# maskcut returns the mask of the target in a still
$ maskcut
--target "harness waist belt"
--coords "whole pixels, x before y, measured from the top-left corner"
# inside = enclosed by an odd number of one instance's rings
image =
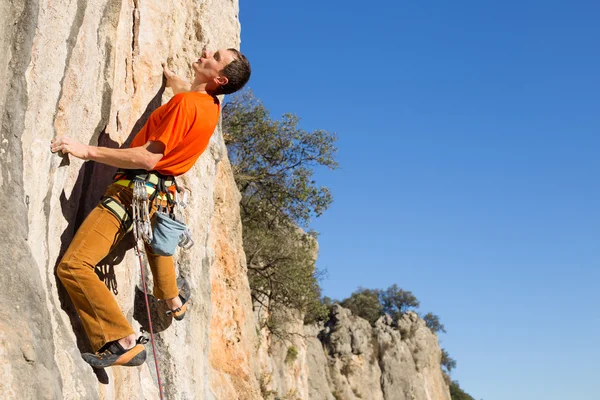
[[[113,183],[126,187],[131,188],[133,187],[133,181],[125,179],[121,179],[114,182]],[[149,183],[146,183],[146,187],[149,198],[150,197],[154,194],[157,189],[156,186]],[[159,200],[164,201],[168,201],[166,194],[161,194],[157,193],[156,196]]]
[[[167,176],[153,171],[137,170],[125,170],[119,169],[115,175],[115,179],[118,180],[125,178],[131,180],[141,180],[154,185],[158,185],[159,181],[162,179],[166,187],[168,187],[175,184],[175,178],[172,176]]]

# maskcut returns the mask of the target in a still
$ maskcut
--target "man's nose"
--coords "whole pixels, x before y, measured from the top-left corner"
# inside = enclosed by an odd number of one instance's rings
[[[214,53],[213,51],[205,50],[204,53],[205,58],[210,58],[212,57]]]

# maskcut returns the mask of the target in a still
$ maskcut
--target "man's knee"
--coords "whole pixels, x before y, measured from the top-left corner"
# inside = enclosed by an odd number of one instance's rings
[[[64,283],[66,278],[70,275],[69,272],[69,268],[63,257],[63,259],[60,262],[56,268],[56,275],[60,281]]]
[[[56,271],[56,273],[59,279],[64,283],[65,279],[66,279],[71,276],[68,257],[63,257],[63,258],[58,265]]]
[[[77,275],[79,270],[83,268],[89,268],[82,262],[78,262],[76,257],[71,254],[67,253],[62,259],[58,265],[56,269],[56,274],[60,280],[63,284],[67,281],[72,280],[74,274]]]

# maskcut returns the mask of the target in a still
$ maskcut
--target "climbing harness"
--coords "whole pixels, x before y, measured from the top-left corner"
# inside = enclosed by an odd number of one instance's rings
[[[123,228],[125,232],[129,232],[132,228],[132,219],[129,213],[123,205],[119,202],[115,200],[111,197],[102,197],[101,203],[104,207],[115,215],[120,221]]]
[[[173,254],[177,245],[186,251],[194,245],[191,232],[184,222],[183,211],[187,206],[189,195],[188,190],[179,187],[172,176],[165,176],[152,171],[138,170],[118,170],[113,180],[115,184],[133,189],[133,199],[130,212],[119,202],[111,197],[104,197],[101,201],[102,205],[116,216],[120,221],[125,232],[135,229],[134,236],[139,237],[152,247],[156,254],[168,256]],[[150,211],[152,202],[156,205],[157,210],[153,222],[150,218]],[[137,224],[132,224],[135,219],[141,222]]]

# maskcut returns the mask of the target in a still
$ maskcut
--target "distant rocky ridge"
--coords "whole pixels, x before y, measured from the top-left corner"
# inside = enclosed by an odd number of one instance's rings
[[[152,356],[141,367],[92,370],[79,356],[90,348],[69,299],[55,276],[54,268],[83,218],[97,204],[115,169],[49,153],[49,141],[57,135],[68,135],[87,143],[111,147],[126,146],[154,109],[170,99],[170,90],[164,90],[161,63],[171,57],[170,68],[185,76],[202,48],[239,47],[238,2],[232,0],[134,1],[111,0],[58,2],[46,0],[17,0],[0,4],[0,177],[2,206],[0,210],[0,264],[0,392],[3,399],[158,399],[158,389]],[[280,397],[290,399],[448,399],[448,390],[440,376],[438,340],[413,313],[404,316],[396,330],[385,317],[374,328],[339,306],[325,328],[303,326],[300,316],[288,325],[295,334],[291,342],[283,342],[258,329],[251,302],[242,243],[239,198],[219,128],[204,155],[180,181],[194,192],[186,214],[196,243],[190,251],[177,253],[179,273],[188,280],[194,297],[185,320],[177,324],[163,315],[163,304],[150,297],[161,371],[166,399],[255,399]],[[148,330],[140,287],[140,274],[129,237],[95,270],[109,287],[137,331]]]
[[[395,325],[389,316],[382,316],[373,327],[365,320],[351,314],[350,310],[334,304],[331,319],[323,326],[303,326],[303,335],[294,335],[286,341],[273,340],[266,351],[273,354],[268,360],[274,364],[271,369],[263,368],[263,382],[268,382],[262,392],[272,394],[272,398],[293,399],[317,399],[338,400],[342,399],[403,400],[450,400],[449,390],[441,371],[440,362],[441,352],[437,337],[414,312],[405,313]],[[298,356],[292,363],[286,356],[287,349],[296,347]],[[297,333],[302,324],[298,321],[287,329]]]

